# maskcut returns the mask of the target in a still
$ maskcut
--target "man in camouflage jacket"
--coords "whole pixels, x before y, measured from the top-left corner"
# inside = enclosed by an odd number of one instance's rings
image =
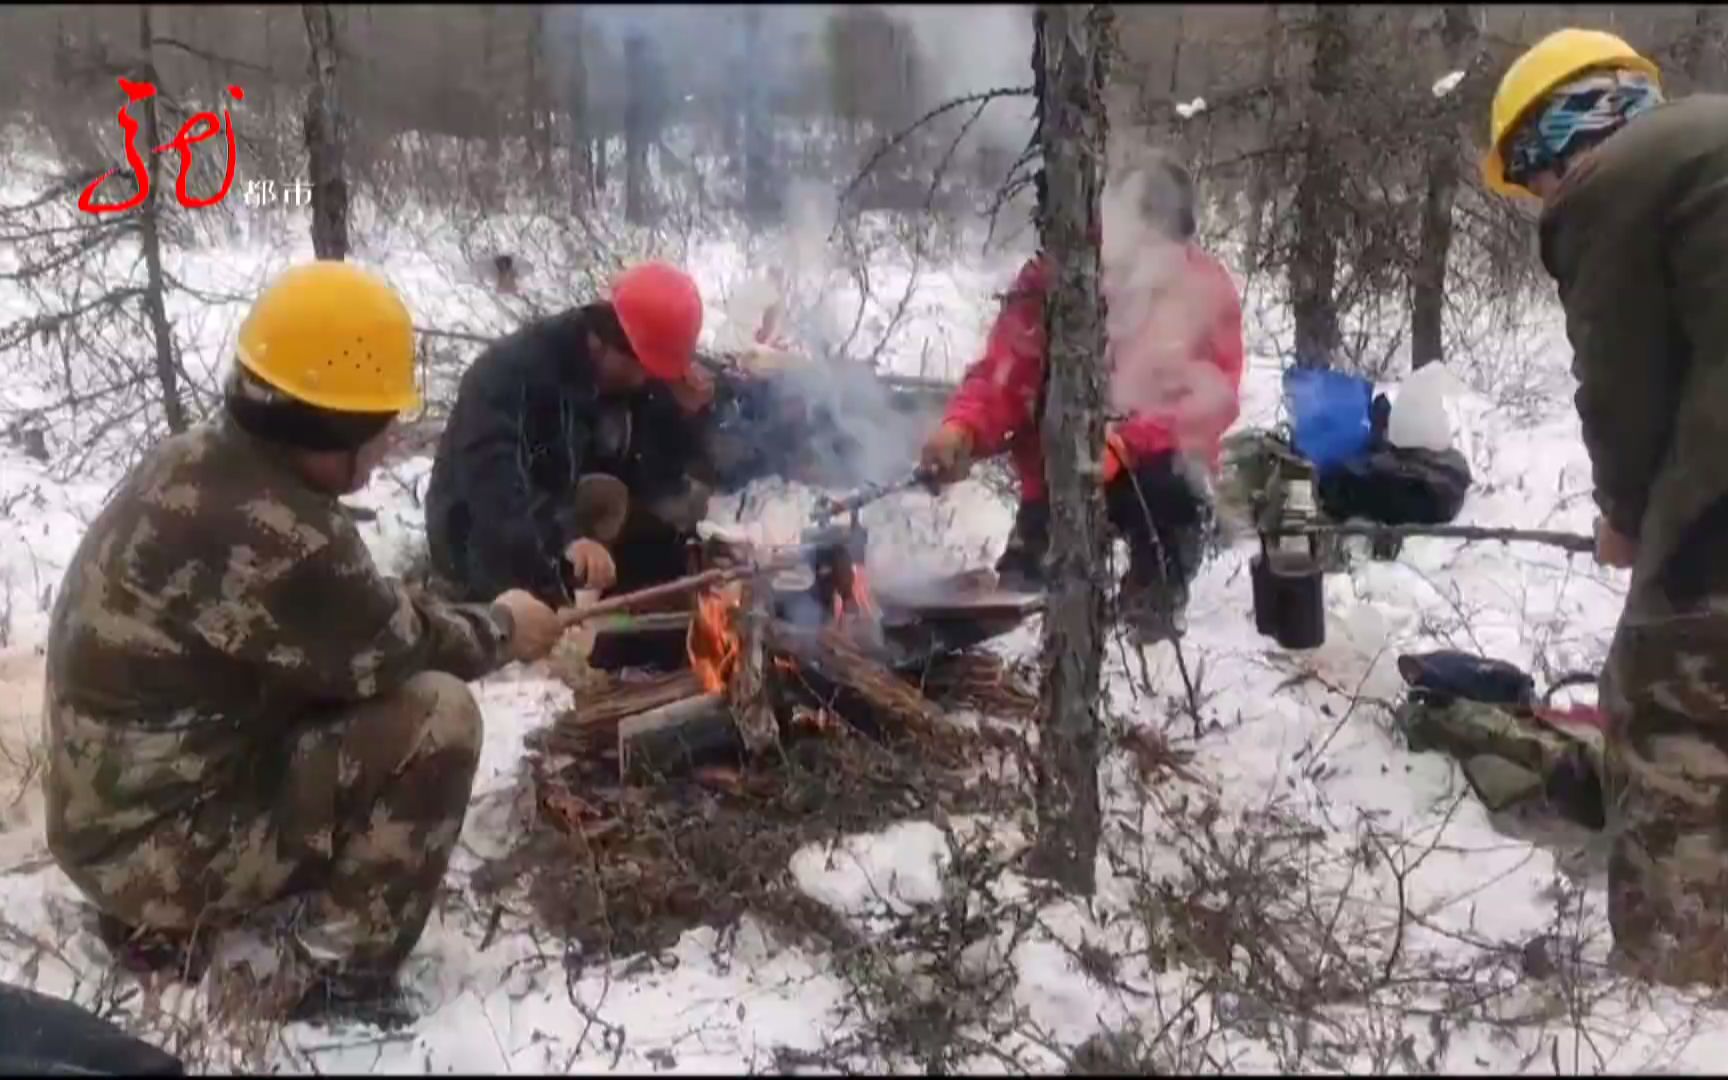
[[[112,946],[167,937],[197,953],[198,940],[283,899],[292,915],[288,936],[305,969],[329,976],[320,986],[384,987],[421,934],[464,818],[482,739],[481,712],[463,681],[545,653],[559,634],[555,614],[525,593],[507,593],[490,605],[444,606],[381,576],[337,496],[360,488],[380,456],[396,410],[413,405],[411,326],[401,301],[379,278],[344,263],[321,262],[291,269],[262,295],[243,326],[221,420],[164,441],[146,454],[93,522],[70,564],[53,610],[47,666],[48,841],[57,862],[98,909]]]
[[[1611,717],[1607,740],[1608,824],[1614,836],[1609,872],[1609,910],[1618,961],[1644,975],[1673,983],[1728,983],[1728,441],[1728,98],[1708,94],[1664,103],[1655,66],[1615,36],[1594,31],[1562,30],[1538,43],[1507,72],[1494,101],[1493,147],[1483,167],[1486,181],[1501,191],[1541,197],[1542,260],[1559,285],[1578,382],[1576,401],[1594,474],[1599,562],[1632,570],[1629,593],[1604,674],[1602,703]]]

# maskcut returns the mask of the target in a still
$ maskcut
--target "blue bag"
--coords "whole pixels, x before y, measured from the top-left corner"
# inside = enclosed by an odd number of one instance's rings
[[[1358,376],[1318,368],[1290,368],[1283,376],[1285,404],[1290,416],[1294,449],[1321,471],[1359,456],[1367,450],[1371,441],[1371,402],[1374,384]]]

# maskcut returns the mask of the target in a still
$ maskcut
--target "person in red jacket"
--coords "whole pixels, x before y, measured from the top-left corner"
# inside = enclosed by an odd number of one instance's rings
[[[1130,546],[1130,566],[1122,582],[1119,609],[1144,643],[1181,634],[1188,587],[1201,563],[1205,497],[1192,473],[1216,468],[1221,437],[1238,415],[1243,353],[1240,299],[1227,269],[1195,242],[1194,185],[1186,169],[1168,157],[1158,156],[1114,179],[1105,192],[1102,281],[1107,307],[1110,412],[1126,418],[1110,424],[1100,472],[1109,519]],[[1045,365],[1044,299],[1049,285],[1049,266],[1041,253],[1023,266],[990,332],[984,355],[968,369],[939,426],[923,448],[922,467],[939,485],[963,479],[974,460],[1009,453],[1019,476],[1021,499],[1012,534],[996,568],[1005,588],[1041,590],[1049,521],[1037,416]]]

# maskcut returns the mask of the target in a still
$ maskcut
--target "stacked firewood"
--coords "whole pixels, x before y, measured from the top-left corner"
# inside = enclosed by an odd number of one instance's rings
[[[628,781],[695,768],[716,757],[755,757],[796,735],[847,728],[890,737],[905,736],[952,745],[975,736],[975,730],[955,721],[943,705],[1009,718],[1028,718],[1037,698],[1011,675],[996,656],[978,651],[934,656],[911,671],[898,670],[877,650],[881,630],[870,625],[871,615],[847,613],[821,626],[804,626],[773,617],[766,587],[753,595],[750,583],[737,582],[702,593],[687,623],[688,668],[650,675],[601,675],[574,663],[558,672],[575,693],[574,708],[533,738],[538,750],[586,758],[616,758],[620,776]]]

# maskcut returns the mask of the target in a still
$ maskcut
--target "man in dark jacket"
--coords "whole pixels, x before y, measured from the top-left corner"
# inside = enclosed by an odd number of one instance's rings
[[[1594,474],[1599,562],[1632,570],[1629,593],[1603,677],[1602,702],[1608,712],[1609,825],[1614,837],[1609,869],[1609,912],[1618,960],[1646,976],[1672,983],[1728,983],[1728,700],[1728,251],[1728,98],[1708,94],[1664,104],[1655,66],[1613,35],[1569,28],[1545,38],[1509,68],[1496,95],[1484,177],[1498,191],[1541,197],[1542,260],[1558,284],[1574,355],[1577,406]]]
[[[493,590],[516,586],[554,604],[566,602],[575,588],[609,589],[620,580],[615,546],[663,536],[700,518],[703,500],[685,476],[689,419],[705,404],[709,388],[691,362],[703,315],[700,296],[688,275],[662,263],[635,266],[616,281],[612,298],[530,324],[488,348],[462,377],[455,407],[440,440],[426,501],[428,539],[434,570],[464,597],[491,595]],[[585,477],[614,476],[613,491],[629,493],[629,505],[602,515],[613,520],[602,532],[578,506],[577,486]],[[624,585],[645,575],[625,557]]]

